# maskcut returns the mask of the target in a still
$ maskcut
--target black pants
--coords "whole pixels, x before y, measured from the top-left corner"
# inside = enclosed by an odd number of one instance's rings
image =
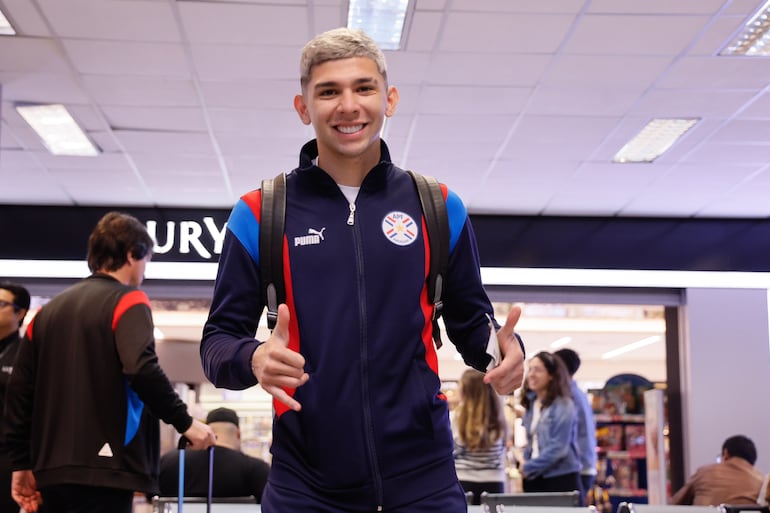
[[[48,487],[40,490],[43,498],[43,506],[40,510],[48,513],[132,513],[134,491],[119,489],[69,484]]]
[[[472,492],[473,496],[471,504],[476,505],[481,505],[480,498],[482,492],[495,493],[504,493],[504,482],[482,482],[460,481],[461,486],[465,492]]]
[[[581,490],[580,480],[580,476],[578,472],[567,474],[547,478],[543,477],[538,477],[531,479],[523,479],[523,488],[524,492],[552,492]]]

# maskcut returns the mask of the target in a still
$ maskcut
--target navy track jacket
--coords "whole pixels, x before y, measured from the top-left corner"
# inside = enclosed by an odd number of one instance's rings
[[[366,175],[357,197],[351,225],[351,207],[332,177],[312,163],[317,154],[315,140],[303,146],[299,167],[287,175],[287,201],[284,246],[284,270],[288,304],[291,314],[289,347],[303,354],[310,380],[292,392],[303,408],[296,413],[275,400],[271,473],[269,483],[278,496],[285,489],[348,511],[386,511],[435,494],[457,482],[452,455],[453,443],[446,400],[441,393],[436,352],[431,339],[432,304],[427,296],[428,244],[418,195],[411,176],[391,163],[386,144],[381,142],[381,162]],[[209,318],[204,328],[201,353],[205,373],[218,388],[243,389],[257,384],[249,360],[260,342],[253,339],[263,307],[259,271],[259,212],[260,190],[245,194],[233,209],[228,222]],[[483,371],[491,359],[486,352],[492,306],[481,284],[475,238],[462,201],[444,187],[451,228],[449,269],[444,288],[444,320],[447,333],[468,364]]]

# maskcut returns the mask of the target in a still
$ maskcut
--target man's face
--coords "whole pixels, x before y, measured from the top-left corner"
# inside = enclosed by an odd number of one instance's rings
[[[8,290],[0,288],[0,316],[0,337],[4,337],[19,329],[21,317],[22,317],[22,310],[14,308],[14,303],[15,299],[13,294]]]
[[[385,79],[378,70],[374,61],[363,56],[324,62],[313,68],[310,80],[303,90],[303,94],[295,97],[295,108],[304,124],[313,124],[321,158],[344,159],[372,156],[379,158],[379,138],[385,116],[393,115],[399,96],[395,87],[387,87]]]
[[[151,260],[152,254],[148,253],[143,259],[135,259],[129,256],[129,261],[131,264],[131,270],[128,284],[138,288],[142,283],[145,276],[146,264]]]

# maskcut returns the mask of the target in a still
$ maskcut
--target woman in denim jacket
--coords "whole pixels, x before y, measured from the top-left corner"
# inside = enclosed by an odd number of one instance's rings
[[[523,418],[523,424],[527,432],[528,444],[524,451],[524,462],[521,468],[524,492],[563,491],[580,490],[579,475],[581,467],[577,446],[577,412],[572,399],[568,372],[560,359],[547,352],[540,352],[530,359],[522,395],[521,403],[526,411]]]

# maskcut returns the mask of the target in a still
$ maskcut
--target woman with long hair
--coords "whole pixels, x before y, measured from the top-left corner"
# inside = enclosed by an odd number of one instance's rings
[[[526,377],[521,396],[521,403],[525,410],[523,425],[526,430],[528,443],[524,451],[524,460],[521,470],[523,477],[523,488],[525,492],[562,491],[580,490],[579,474],[581,467],[577,445],[577,412],[572,398],[568,372],[562,361],[551,353],[543,351],[529,359]]]
[[[459,386],[459,403],[453,413],[454,451],[455,464],[459,481],[465,491],[473,493],[472,504],[480,504],[481,492],[500,493],[505,492],[505,454],[508,429],[504,415],[502,400],[490,385],[483,382],[484,374],[474,369],[468,369],[462,374]]]

